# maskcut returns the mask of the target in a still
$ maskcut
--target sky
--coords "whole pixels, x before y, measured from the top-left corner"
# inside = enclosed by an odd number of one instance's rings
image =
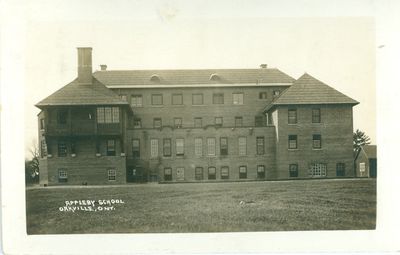
[[[76,78],[77,72],[77,47],[93,47],[93,71],[99,69],[99,64],[107,64],[109,70],[150,69],[225,68],[258,68],[261,62],[278,69],[297,79],[305,72],[360,102],[354,109],[354,129],[364,130],[371,139],[372,143],[376,143],[375,46],[375,20],[371,17],[349,17],[293,16],[289,17],[269,14],[274,11],[273,6],[265,2],[245,5],[243,1],[231,1],[229,8],[218,0],[214,5],[208,2],[158,1],[141,2],[137,1],[95,2],[75,2],[57,1],[50,3],[43,0],[42,4],[31,4],[27,6],[24,36],[25,62],[24,78],[25,82],[25,150],[28,151],[37,141],[37,115],[39,110],[33,105]]]

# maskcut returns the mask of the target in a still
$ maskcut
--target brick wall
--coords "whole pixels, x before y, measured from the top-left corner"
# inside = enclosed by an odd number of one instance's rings
[[[162,118],[162,122],[163,126],[173,126],[175,117],[182,118],[183,123],[183,127],[194,127],[194,117],[201,117],[204,126],[209,125],[213,125],[216,117],[223,117],[223,126],[230,127],[234,126],[235,116],[242,116],[244,126],[254,126],[255,116],[264,114],[262,112],[265,106],[271,102],[273,98],[273,90],[283,91],[288,86],[266,87],[259,87],[242,87],[234,88],[230,87],[218,88],[178,88],[136,89],[119,89],[114,91],[121,95],[127,95],[127,99],[130,103],[131,95],[142,95],[143,101],[143,107],[133,107],[135,118],[140,118],[144,128],[153,128],[153,118]],[[151,104],[151,94],[163,94],[163,106],[156,106]],[[233,105],[233,93],[244,93],[243,105]],[[203,105],[192,105],[192,94],[197,94],[199,93],[203,94]],[[213,93],[224,93],[224,104],[213,104]],[[183,94],[183,105],[172,105],[172,94]],[[259,92],[267,92],[267,99],[259,99]]]
[[[96,156],[96,144],[94,138],[81,138],[76,140],[76,153],[73,157],[70,150],[70,146],[67,142],[67,155],[64,157],[59,157],[57,151],[57,146],[58,140],[55,138],[49,139],[48,143],[52,146],[52,157],[42,158],[40,160],[40,184],[56,185],[59,184],[72,184],[81,185],[82,183],[93,184],[120,184],[126,182],[126,160],[125,156],[121,156],[121,150],[119,145],[120,141],[116,139],[116,156],[106,156],[106,138],[102,138],[100,144],[100,156]],[[67,171],[68,179],[67,183],[59,183],[58,176],[59,169],[64,169]],[[108,169],[116,169],[116,181],[108,181]]]
[[[208,167],[217,167],[216,179],[220,181],[221,177],[220,171],[222,166],[229,166],[229,180],[239,179],[239,166],[247,166],[247,179],[257,179],[257,165],[264,165],[266,172],[266,180],[272,176],[275,165],[275,135],[273,127],[261,127],[223,128],[209,127],[195,129],[189,128],[176,129],[164,128],[160,130],[154,129],[146,129],[136,130],[128,134],[128,140],[136,139],[140,139],[140,159],[133,159],[128,161],[128,168],[134,168],[135,165],[141,166],[149,171],[158,173],[163,181],[164,169],[168,167],[172,168],[172,179],[176,181],[176,168],[181,167],[185,168],[185,181],[191,181],[195,180],[195,167],[203,167],[204,179],[207,180],[207,175]],[[171,138],[171,157],[163,157],[163,138]],[[215,138],[216,144],[215,148],[216,152],[216,156],[209,156],[207,148],[207,138]],[[184,156],[176,156],[176,147],[175,142],[177,138],[184,138]],[[150,139],[158,139],[158,157],[151,159]],[[228,137],[228,155],[221,155],[220,150],[220,137]],[[264,155],[257,155],[256,144],[256,137],[264,137]],[[246,155],[239,155],[238,142],[238,137],[246,137]],[[202,138],[202,156],[195,156],[195,138]],[[127,147],[127,154],[130,159],[132,155],[132,147]]]
[[[316,106],[313,108],[320,108],[321,114],[321,123],[312,123],[312,106],[299,106],[295,107],[279,106],[274,114],[278,122],[277,127],[278,134],[276,144],[276,162],[277,166],[276,179],[283,179],[289,178],[289,164],[298,164],[298,177],[306,178],[309,177],[309,169],[311,164],[316,163],[322,163],[327,164],[327,177],[336,177],[336,163],[345,163],[345,177],[354,176],[352,140],[353,129],[352,122],[352,107],[341,105],[324,105],[322,106]],[[288,108],[293,109],[297,109],[297,124],[288,124]],[[313,149],[312,143],[312,138],[313,134],[321,134],[322,149]],[[297,135],[297,149],[288,150],[288,135]]]

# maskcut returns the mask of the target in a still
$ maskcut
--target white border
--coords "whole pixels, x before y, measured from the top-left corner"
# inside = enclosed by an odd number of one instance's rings
[[[398,240],[400,226],[399,221],[399,177],[398,162],[395,162],[399,138],[395,129],[398,125],[398,99],[400,82],[398,72],[400,56],[398,30],[400,24],[398,16],[399,1],[359,1],[355,0],[343,1],[291,1],[271,2],[271,11],[264,15],[285,16],[375,16],[377,20],[377,46],[383,45],[382,50],[377,50],[378,142],[379,173],[378,182],[378,226],[376,231],[326,231],[247,233],[183,234],[126,234],[68,235],[27,236],[25,229],[25,199],[23,162],[24,148],[24,123],[23,118],[24,114],[22,100],[24,96],[24,76],[25,18],[28,13],[25,7],[27,1],[1,1],[1,34],[0,38],[1,74],[1,146],[2,238],[4,253],[10,254],[98,254],[167,253],[244,253],[263,252],[356,251],[394,251],[400,248]],[[213,3],[205,1],[211,8]],[[230,3],[226,2],[226,8],[230,8]],[[240,17],[240,11],[236,15]]]

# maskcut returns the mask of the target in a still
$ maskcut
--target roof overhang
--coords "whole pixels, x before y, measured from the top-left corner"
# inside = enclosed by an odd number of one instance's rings
[[[237,83],[233,84],[231,83],[227,84],[219,83],[217,84],[162,84],[140,85],[106,85],[107,88],[112,89],[136,88],[192,88],[207,87],[211,88],[216,87],[214,88],[223,87],[256,87],[265,86],[269,87],[278,86],[290,86],[293,84],[291,83],[257,83],[259,84],[253,83]]]
[[[337,105],[347,105],[354,106],[359,104],[359,102],[353,103],[342,103],[338,102],[340,103],[312,103],[304,104],[306,103],[296,104],[297,103],[291,104],[278,104],[272,103],[265,107],[263,111],[266,112],[267,112],[279,106],[315,106],[319,105],[320,106]]]

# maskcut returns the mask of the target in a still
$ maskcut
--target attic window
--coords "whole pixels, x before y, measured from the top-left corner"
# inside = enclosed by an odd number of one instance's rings
[[[161,81],[159,76],[157,75],[152,75],[150,79],[150,81],[159,83]]]
[[[216,74],[212,74],[209,79],[212,81],[220,81],[220,77]]]

